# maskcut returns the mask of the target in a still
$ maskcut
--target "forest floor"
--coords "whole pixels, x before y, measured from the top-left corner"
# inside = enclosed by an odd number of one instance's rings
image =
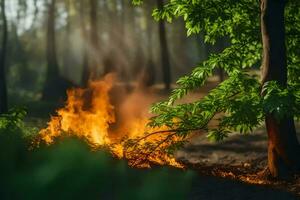
[[[182,149],[176,153],[176,158],[190,168],[195,170],[202,176],[206,176],[205,180],[199,180],[195,185],[194,192],[195,196],[203,197],[205,199],[234,199],[300,199],[300,176],[296,176],[287,181],[280,181],[261,176],[260,174],[267,166],[267,136],[264,125],[255,130],[249,134],[244,134],[234,133],[223,141],[216,143],[211,142],[207,139],[206,134],[197,134],[195,137],[191,138],[189,143]],[[196,99],[205,95],[208,91],[216,86],[215,78],[209,82],[206,87],[200,90],[183,100],[184,102]],[[297,124],[297,130],[300,131],[300,124]],[[300,132],[297,137],[300,139]],[[210,183],[206,184],[208,180]]]
[[[188,169],[198,172],[199,176],[193,183],[190,194],[189,199],[203,199],[207,200],[212,199],[265,199],[300,199],[300,176],[293,177],[290,181],[280,181],[263,178],[258,174],[267,166],[267,139],[264,127],[260,127],[252,133],[246,135],[234,134],[223,142],[219,143],[213,143],[208,141],[205,134],[200,134],[192,138],[187,145],[176,153],[176,159],[186,165]],[[192,94],[181,101],[186,102],[201,98],[208,91],[216,86],[217,82],[213,80],[208,83],[206,87]],[[34,117],[28,121],[38,125],[38,127],[43,127],[49,115],[41,118]],[[162,99],[168,96],[158,89],[155,93]],[[37,107],[32,109],[37,111],[41,112],[40,107]],[[52,105],[50,113],[54,113]],[[299,124],[296,130],[300,130]],[[45,107],[45,105],[40,106]]]
[[[209,195],[210,199],[295,199],[300,198],[300,176],[296,176],[286,181],[273,180],[267,177],[263,177],[259,174],[267,165],[267,139],[262,127],[250,135],[245,135],[235,134],[224,141],[220,143],[210,143],[204,135],[194,137],[182,150],[178,151],[176,155],[177,159],[186,164],[188,168],[195,170],[202,176],[207,178],[201,178],[195,183],[193,192],[195,196]],[[207,181],[211,182],[208,185]]]

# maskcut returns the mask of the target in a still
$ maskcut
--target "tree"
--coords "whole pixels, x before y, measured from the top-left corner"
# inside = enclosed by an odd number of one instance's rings
[[[281,87],[286,89],[288,84],[287,81],[287,61],[285,41],[285,35],[284,12],[287,1],[261,0],[261,24],[263,47],[262,76],[262,95],[264,95],[264,88],[270,81],[274,81],[280,85]],[[268,151],[268,165],[271,173],[275,176],[285,176],[289,170],[299,170],[300,164],[300,157],[299,159],[300,147],[297,138],[293,116],[286,116],[279,119],[276,118],[273,113],[267,113],[265,117],[265,122],[269,138]]]
[[[147,52],[147,56],[144,68],[140,71],[143,71],[139,74],[141,75],[140,80],[140,85],[144,87],[149,87],[154,85],[155,83],[155,66],[153,52],[153,20],[151,16],[152,12],[151,11],[154,3],[150,2],[144,6],[144,17],[146,20],[146,42]]]
[[[81,26],[83,35],[85,40],[84,43],[88,43],[84,47],[87,54],[84,53],[84,64],[82,76],[82,84],[85,85],[87,84],[88,80],[97,78],[97,71],[99,68],[100,61],[99,59],[100,49],[98,33],[98,1],[96,0],[90,0],[89,3],[90,7],[89,16],[90,28],[89,33],[86,29],[84,23],[84,9],[85,8],[81,7]],[[81,3],[84,5],[84,2]]]
[[[88,54],[88,46],[89,46],[87,30],[85,23],[85,4],[85,0],[81,0],[79,5],[80,9],[80,22],[81,34],[83,45],[82,51],[83,59],[82,65],[83,71],[82,69],[81,84],[83,86],[87,86],[87,83],[89,79],[90,74],[89,71]]]
[[[64,47],[64,51],[63,70],[64,77],[69,77],[72,71],[72,67],[71,66],[75,64],[73,63],[72,62],[72,53],[71,46],[72,48],[71,40],[72,28],[72,23],[74,19],[75,12],[74,11],[74,1],[68,0],[66,0],[65,4],[67,16],[66,21],[66,28],[65,39],[66,43]]]
[[[47,44],[46,48],[47,64],[46,79],[45,86],[43,92],[43,99],[48,99],[52,97],[51,93],[50,95],[48,91],[55,90],[55,85],[56,83],[59,79],[59,69],[56,52],[56,44],[55,23],[55,10],[56,0],[51,0],[48,6],[47,30]]]
[[[299,170],[299,147],[294,124],[294,117],[300,118],[300,54],[298,46],[300,45],[300,28],[294,24],[300,24],[300,2],[295,0],[262,0],[261,4],[254,0],[194,0],[192,1],[168,1],[164,6],[154,10],[154,16],[158,19],[166,19],[171,22],[176,17],[184,17],[188,35],[204,32],[205,42],[213,44],[220,38],[228,37],[230,45],[221,52],[210,55],[209,59],[199,64],[190,75],[180,78],[177,82],[178,88],[174,90],[167,101],[158,103],[152,108],[152,112],[157,115],[151,119],[150,125],[155,126],[165,125],[170,128],[169,133],[176,133],[178,137],[185,138],[194,130],[200,130],[208,133],[207,138],[218,141],[227,137],[233,132],[250,133],[254,128],[260,126],[265,120],[269,139],[268,168],[273,177],[284,177]],[[215,67],[222,67],[229,78],[221,83],[206,96],[202,99],[188,104],[173,104],[191,91],[204,85],[208,77],[212,75]],[[262,66],[263,80],[260,84],[259,77],[248,72],[261,60],[262,51],[263,55]],[[218,114],[218,125],[213,127],[208,124]],[[260,15],[261,17],[261,30],[260,27]],[[141,1],[136,0],[135,4]]]
[[[97,70],[99,66],[99,58],[100,50],[98,32],[98,11],[97,13],[98,7],[98,1],[96,0],[90,0],[90,27],[91,25],[90,34],[90,44],[91,52],[88,54],[90,55],[89,62],[89,70],[90,70],[89,74],[89,78],[94,79],[92,78],[96,78],[97,72]]]
[[[5,9],[5,0],[2,0],[1,3],[1,8],[2,24],[3,28],[2,26],[3,33],[2,31],[2,42],[0,60],[0,113],[4,113],[7,112],[7,95],[6,78],[5,73],[6,75],[5,65],[6,61],[7,41],[7,21]]]
[[[162,70],[163,80],[165,87],[166,90],[169,90],[171,86],[171,80],[170,63],[168,47],[167,39],[166,34],[165,22],[163,20],[159,20],[159,37],[161,48],[161,60]],[[159,9],[162,9],[163,7],[163,0],[157,0],[157,4]]]
[[[74,86],[74,83],[60,76],[59,70],[59,66],[57,58],[56,45],[56,33],[55,29],[56,9],[56,0],[51,0],[48,6],[47,30],[47,39],[46,44],[47,44],[46,48],[47,64],[46,78],[45,85],[43,89],[42,99],[45,100],[57,100],[62,98],[66,98],[66,90],[69,88]]]

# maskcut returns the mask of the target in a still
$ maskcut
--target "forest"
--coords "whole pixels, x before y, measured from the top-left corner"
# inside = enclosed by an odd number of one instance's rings
[[[0,199],[153,199],[300,199],[300,194],[300,26],[300,0],[0,0]]]

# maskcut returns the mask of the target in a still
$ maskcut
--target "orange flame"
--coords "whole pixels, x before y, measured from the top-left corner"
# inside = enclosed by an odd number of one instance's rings
[[[114,79],[112,75],[108,75],[103,80],[90,82],[88,88],[84,89],[79,88],[73,89],[67,92],[68,97],[65,107],[57,110],[57,116],[51,117],[48,127],[40,131],[41,139],[48,144],[52,144],[56,138],[64,134],[74,135],[81,138],[85,139],[92,147],[97,148],[104,146],[109,147],[110,151],[118,158],[124,158],[128,160],[130,165],[140,167],[150,167],[150,163],[162,165],[169,165],[181,168],[183,167],[180,163],[176,162],[175,158],[164,151],[166,147],[174,142],[179,141],[179,139],[176,135],[171,133],[153,134],[148,134],[162,130],[166,130],[166,127],[158,128],[151,128],[147,127],[148,119],[143,117],[126,120],[125,127],[124,125],[116,130],[110,130],[111,125],[116,122],[115,112],[115,108],[110,102],[110,97],[109,93],[113,87]]]

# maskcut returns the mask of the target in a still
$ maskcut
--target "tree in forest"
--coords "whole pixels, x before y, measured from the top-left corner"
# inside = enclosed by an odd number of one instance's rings
[[[161,60],[162,70],[163,80],[165,87],[166,90],[169,90],[171,86],[171,81],[170,62],[168,47],[168,43],[167,40],[165,23],[163,20],[159,20],[159,37],[161,48]],[[157,5],[159,9],[162,9],[163,7],[164,1],[162,0],[157,0]]]
[[[84,64],[82,76],[82,81],[83,85],[87,84],[88,80],[97,78],[97,71],[99,70],[100,62],[100,49],[98,31],[98,1],[96,0],[90,0],[89,3],[89,18],[90,28],[88,32],[84,24],[84,10],[83,6],[81,12],[82,28],[83,34],[85,41],[85,51],[87,51],[84,57]],[[84,5],[84,2],[81,3]]]
[[[81,35],[83,44],[82,51],[83,58],[82,67],[83,71],[82,69],[81,85],[86,86],[89,78],[88,52],[89,43],[88,39],[88,35],[85,18],[85,0],[81,0],[79,4],[80,11],[79,9],[80,15],[80,23]]]
[[[49,3],[48,7],[47,28],[47,38],[46,45],[47,43],[46,49],[47,63],[46,78],[45,85],[43,90],[42,99],[45,100],[55,100],[58,98],[65,97],[65,93],[66,89],[74,85],[73,84],[73,83],[61,77],[59,73],[59,67],[57,58],[56,47],[56,32],[55,30],[56,0],[51,0]]]
[[[64,47],[64,50],[63,71],[64,69],[63,73],[65,77],[69,77],[72,71],[72,65],[75,63],[72,63],[72,49],[71,51],[72,45],[71,41],[72,29],[72,23],[74,20],[75,11],[74,6],[75,8],[75,2],[71,0],[67,0],[65,1],[64,1],[66,9],[67,16],[66,21],[66,26],[65,39],[66,43]]]
[[[52,90],[55,90],[55,86],[57,81],[59,78],[59,69],[56,52],[56,46],[55,19],[55,10],[56,0],[51,0],[48,6],[47,28],[46,54],[47,58],[47,64],[46,77],[45,86],[43,90],[43,99],[48,99],[52,97]]]
[[[150,87],[154,85],[155,83],[155,67],[153,51],[153,46],[154,48],[153,41],[153,24],[152,13],[151,11],[153,7],[153,2],[148,2],[144,7],[144,16],[146,19],[146,38],[147,56],[146,61],[144,66],[140,73],[140,79],[139,84],[143,87]]]
[[[99,63],[99,49],[100,51],[98,32],[98,11],[97,13],[98,7],[98,1],[96,0],[90,0],[90,44],[91,51],[89,54],[91,55],[89,59],[89,69],[90,71],[89,78],[95,78],[97,71]]]
[[[281,89],[287,89],[288,85],[288,76],[287,57],[285,41],[285,24],[284,13],[287,1],[283,0],[279,1],[271,0],[261,0],[261,27],[263,47],[262,74],[262,89],[261,93],[263,97],[268,96],[268,85],[273,80]],[[285,175],[290,170],[300,170],[300,147],[297,139],[294,121],[294,116],[290,114],[279,118],[272,112],[267,112],[265,116],[265,121],[269,139],[268,150],[268,155],[269,169],[272,174],[276,176],[281,175],[279,176]],[[276,109],[285,109],[285,112],[289,111],[289,107],[285,108],[281,108],[277,105]],[[295,87],[295,92],[300,93],[299,88]],[[284,103],[284,101],[279,101],[273,103]],[[294,84],[300,84],[298,76],[298,81]],[[293,98],[291,102],[293,106]]]
[[[175,133],[178,137],[185,138],[195,130],[207,132],[207,137],[212,140],[219,141],[227,137],[233,132],[248,133],[265,122],[268,135],[268,170],[272,176],[282,178],[298,172],[300,168],[300,150],[294,123],[294,118],[300,118],[300,26],[300,0],[261,0],[259,4],[258,0],[198,0],[176,1],[171,0],[153,11],[156,19],[166,19],[170,22],[177,17],[183,17],[187,30],[187,35],[203,33],[206,43],[214,44],[218,39],[226,37],[231,41],[229,46],[219,53],[211,54],[209,58],[197,66],[190,75],[180,78],[177,82],[178,88],[173,90],[171,95],[167,101],[158,103],[152,108],[152,112],[156,115],[151,119],[150,126],[161,126],[166,125],[170,130],[163,133],[171,135]],[[180,99],[189,92],[204,85],[208,77],[213,75],[213,70],[219,66],[228,74],[228,78],[213,89],[203,98],[195,102],[183,104],[173,104]],[[248,71],[261,61],[262,80]],[[213,119],[218,120],[218,124],[214,126],[208,124]],[[141,3],[141,0],[134,0],[134,3]],[[176,147],[182,146],[179,143]]]
[[[1,0],[1,8],[2,28],[2,40],[0,56],[0,114],[3,113],[7,112],[8,109],[7,104],[7,96],[6,77],[5,75],[6,73],[5,65],[6,61],[7,41],[8,30],[7,32],[7,21],[5,9],[5,0]]]

